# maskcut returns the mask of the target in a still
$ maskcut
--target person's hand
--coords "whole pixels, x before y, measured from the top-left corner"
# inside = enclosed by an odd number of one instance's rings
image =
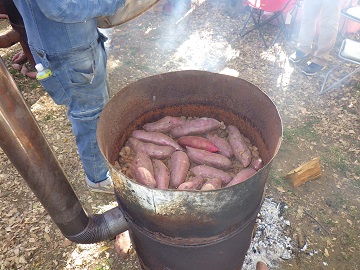
[[[29,71],[26,65],[27,60],[28,60],[25,54],[21,51],[14,55],[12,59],[12,67],[16,70],[20,71],[24,76],[26,76],[31,79],[36,79],[36,76],[37,72],[33,71]]]
[[[264,262],[258,261],[256,265],[256,270],[268,270],[268,268],[266,264]]]
[[[128,255],[131,248],[131,242],[128,230],[116,236],[115,243],[115,250],[116,252],[120,257],[124,257]]]
[[[16,64],[20,64],[20,65],[25,63],[28,60],[24,52],[22,51],[21,51],[17,53],[12,57],[12,62]]]

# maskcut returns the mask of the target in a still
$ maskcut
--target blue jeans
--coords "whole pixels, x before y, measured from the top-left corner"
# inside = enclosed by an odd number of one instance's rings
[[[42,85],[57,105],[67,105],[67,116],[71,123],[79,154],[85,173],[89,180],[95,183],[105,180],[108,176],[108,169],[106,161],[101,153],[97,142],[96,131],[99,117],[101,112],[109,100],[109,90],[107,87],[107,75],[106,66],[107,56],[102,42],[106,39],[101,33],[99,39],[85,48],[80,47],[72,51],[65,54],[53,55],[48,57],[49,67],[52,72],[52,76],[40,81]]]

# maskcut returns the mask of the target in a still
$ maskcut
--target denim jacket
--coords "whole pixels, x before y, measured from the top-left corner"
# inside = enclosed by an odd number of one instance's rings
[[[13,0],[22,16],[25,24],[27,33],[29,46],[35,59],[36,63],[41,63],[46,67],[50,66],[48,60],[53,57],[57,58],[68,54],[73,51],[86,49],[100,37],[96,25],[96,17],[113,15],[120,7],[124,5],[125,0],[103,0],[99,1],[89,0],[79,0],[75,1],[67,0]]]

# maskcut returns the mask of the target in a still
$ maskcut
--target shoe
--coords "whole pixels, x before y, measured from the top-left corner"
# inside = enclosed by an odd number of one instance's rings
[[[322,66],[317,64],[313,62],[311,62],[301,71],[305,74],[310,76],[314,75],[325,68],[325,66]]]
[[[299,50],[297,50],[292,54],[290,55],[289,60],[293,62],[293,63],[297,63],[298,62],[307,56],[308,56],[308,52],[307,54]]]
[[[106,193],[110,194],[114,194],[114,186],[111,177],[108,177],[106,180],[96,183],[91,182],[86,176],[86,184],[90,191],[95,192]]]

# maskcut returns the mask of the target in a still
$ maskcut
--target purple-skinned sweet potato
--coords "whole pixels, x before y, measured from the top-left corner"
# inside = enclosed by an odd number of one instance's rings
[[[219,152],[218,153],[223,155],[229,158],[233,157],[233,151],[231,145],[224,139],[214,134],[211,134],[209,133],[204,136],[213,143],[219,150]]]
[[[142,130],[136,130],[132,132],[132,137],[133,137],[141,141],[148,143],[153,143],[159,145],[165,146],[169,146],[173,147],[177,150],[183,150],[181,146],[173,139],[169,136],[163,133],[159,132],[154,132]]]
[[[181,125],[175,128],[174,128],[170,131],[170,135],[177,138],[182,136],[193,135],[197,135],[202,134],[215,130],[221,126],[221,123],[217,120],[216,119],[203,117],[204,118],[199,118],[191,120],[187,120]]]
[[[158,132],[168,132],[174,128],[183,124],[186,121],[178,117],[166,116],[155,122],[147,123],[143,126],[143,127],[145,131]]]
[[[155,188],[156,186],[156,181],[154,177],[154,174],[152,162],[150,158],[146,153],[142,152],[138,152],[132,162],[131,168],[131,172],[132,176],[137,182],[146,186],[149,187]]]
[[[243,169],[236,175],[234,177],[227,185],[226,187],[232,186],[243,182],[245,181],[252,176],[257,172],[254,168],[250,167],[249,168],[245,168]]]
[[[203,177],[199,176],[197,176],[190,178],[188,181],[184,182],[178,186],[177,190],[195,190],[199,189],[202,185],[204,181]]]
[[[157,159],[153,159],[152,161],[154,172],[154,177],[156,181],[156,187],[159,189],[167,189],[169,188],[170,178],[170,173],[167,167],[162,161]]]
[[[228,173],[216,168],[211,167],[206,165],[199,165],[190,169],[191,172],[196,175],[199,175],[205,178],[220,178],[224,184],[225,184],[229,183],[232,179],[232,176]]]
[[[257,171],[263,167],[263,162],[261,158],[259,157],[254,159],[253,159],[250,166],[256,170],[257,170]]]
[[[171,155],[175,150],[175,148],[170,146],[164,146],[158,145],[151,143],[146,143],[139,140],[131,136],[128,140],[129,146],[135,153],[140,152],[144,152],[151,158],[161,159],[165,159],[171,156]]]
[[[220,189],[222,186],[222,180],[219,178],[212,178],[208,180],[202,185],[201,190],[213,190]]]
[[[181,136],[177,141],[178,144],[183,147],[187,147],[188,146],[193,148],[205,150],[210,152],[214,152],[214,153],[219,151],[219,148],[213,143],[209,140],[203,137],[197,136]]]
[[[235,126],[230,125],[227,127],[228,133],[228,137],[229,143],[231,146],[233,150],[234,156],[241,162],[244,167],[248,167],[251,161],[252,157],[251,152],[248,147],[242,136],[240,132]]]
[[[198,149],[190,147],[186,147],[187,153],[188,156],[191,161],[200,165],[206,165],[220,169],[225,170],[231,169],[232,168],[232,164],[231,160],[224,156],[220,154],[212,153],[205,150]]]
[[[170,186],[174,188],[176,188],[185,181],[190,165],[190,161],[186,153],[182,151],[175,151],[171,156],[169,161],[170,179]]]

